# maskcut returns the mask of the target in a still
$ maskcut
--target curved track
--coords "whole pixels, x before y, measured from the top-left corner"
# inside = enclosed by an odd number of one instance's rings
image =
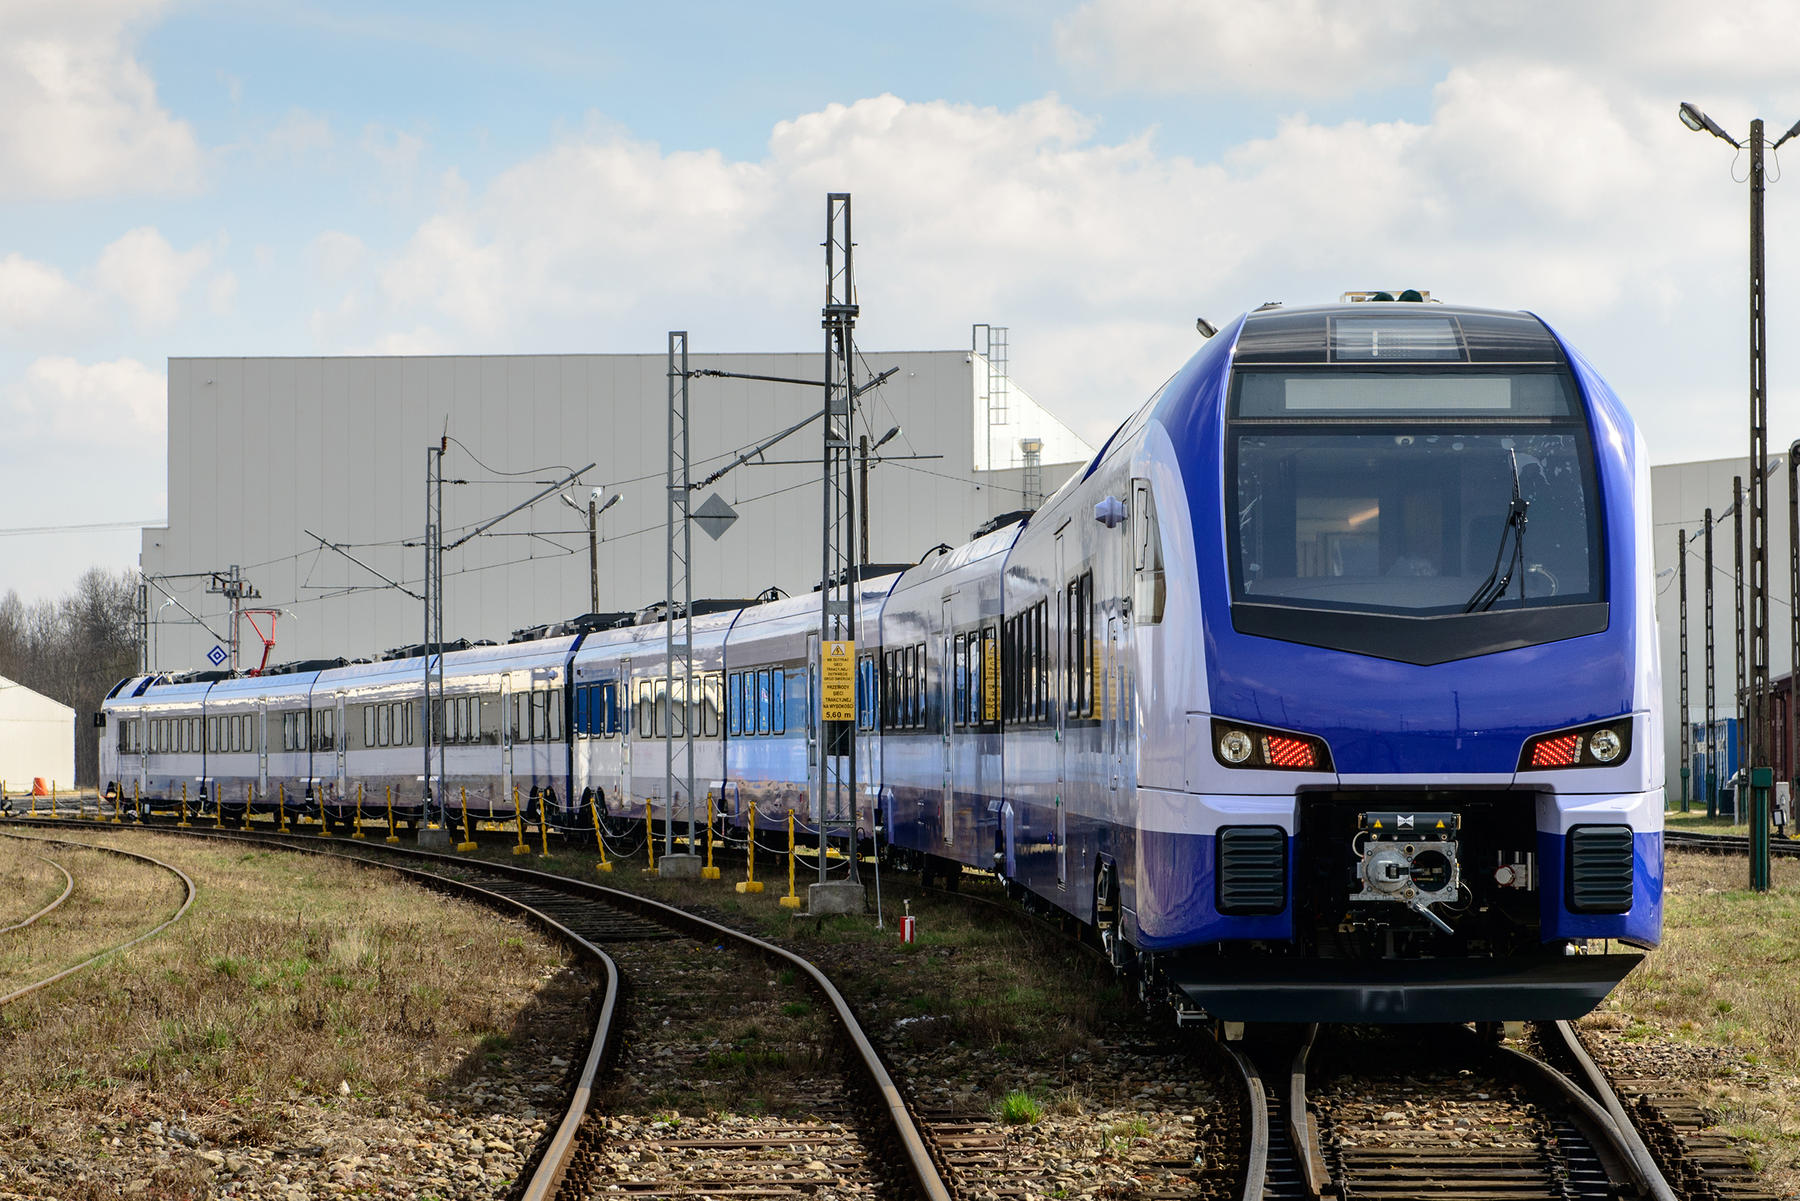
[[[571,1102],[556,1131],[540,1151],[531,1178],[519,1195],[531,1201],[582,1196],[596,1163],[583,1127],[605,1063],[617,1053],[620,975],[617,964],[601,949],[604,944],[665,939],[673,934],[734,947],[793,969],[825,1003],[848,1051],[846,1057],[859,1077],[851,1086],[864,1097],[859,1109],[877,1129],[871,1132],[884,1146],[868,1159],[871,1172],[890,1162],[898,1165],[909,1197],[950,1201],[950,1194],[897,1088],[837,987],[814,964],[776,945],[656,901],[619,890],[504,863],[483,862],[384,845],[198,827],[174,832],[189,836],[249,842],[357,860],[400,872],[428,886],[454,891],[477,902],[518,911],[604,968],[607,982],[589,1052],[573,1082]],[[873,1191],[890,1192],[887,1186],[871,1184]],[[819,1140],[795,1140],[801,1148]],[[792,1179],[770,1182],[789,1188]]]
[[[197,891],[192,879],[178,868],[146,855],[100,846],[57,839],[27,838],[15,835],[3,835],[24,841],[45,842],[68,847],[104,852],[146,863],[170,873],[180,880],[185,890],[184,898],[176,913],[165,921],[144,933],[101,951],[73,966],[41,979],[0,997],[0,1005],[5,1005],[38,991],[159,934],[184,917],[196,898]],[[74,889],[72,877],[63,896],[48,909],[53,909]],[[26,925],[43,915],[47,909],[20,925]],[[65,878],[70,874],[64,869]]]
[[[63,875],[65,887],[57,898],[22,920],[0,927],[0,934],[6,933],[27,928],[57,909],[72,895],[74,887],[74,878],[62,864],[45,856],[36,856],[40,861],[47,864]]]
[[[1616,1096],[1596,1069],[1574,1080],[1544,1060],[1511,1047],[1476,1047],[1474,1036],[1459,1028],[1449,1035],[1468,1043],[1470,1065],[1455,1083],[1461,1097],[1506,1098],[1495,1105],[1541,1129],[1522,1145],[1490,1146],[1430,1121],[1410,1073],[1390,1080],[1358,1075],[1358,1089],[1389,1088],[1361,1100],[1375,1111],[1390,1105],[1386,1126],[1369,1135],[1369,1121],[1325,1098],[1307,1097],[1308,1068],[1316,1050],[1329,1049],[1342,1032],[1308,1027],[1297,1034],[1274,1028],[1247,1042],[1221,1044],[1242,1086],[1248,1135],[1240,1196],[1245,1201],[1334,1197],[1410,1198],[1441,1189],[1445,1181],[1455,1181],[1455,1197],[1467,1199],[1636,1198],[1677,1201]],[[1586,1059],[1568,1023],[1545,1023],[1536,1032],[1540,1043]],[[1425,1044],[1430,1036],[1428,1028],[1408,1029],[1407,1035],[1384,1034],[1387,1042]]]

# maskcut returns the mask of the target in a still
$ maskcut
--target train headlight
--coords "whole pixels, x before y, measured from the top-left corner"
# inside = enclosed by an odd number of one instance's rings
[[[1323,740],[1313,736],[1215,719],[1211,724],[1217,760],[1226,767],[1301,771],[1333,771],[1330,751]]]
[[[1589,750],[1594,757],[1602,763],[1611,763],[1619,757],[1623,744],[1617,733],[1609,728],[1604,728],[1591,735],[1588,741]]]
[[[1565,769],[1616,765],[1629,757],[1631,724],[1629,718],[1549,732],[1528,738],[1522,748],[1518,771]]]
[[[1230,765],[1238,765],[1244,763],[1250,756],[1254,748],[1254,741],[1248,733],[1240,729],[1229,729],[1220,736],[1218,745],[1221,758]]]

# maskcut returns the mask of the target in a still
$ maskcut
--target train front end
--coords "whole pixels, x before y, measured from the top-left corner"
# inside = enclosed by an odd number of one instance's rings
[[[1185,730],[1198,845],[1174,860],[1140,848],[1135,940],[1141,949],[1167,948],[1162,967],[1193,1003],[1222,1020],[1501,1021],[1579,1016],[1597,1004],[1660,936],[1663,778],[1645,449],[1629,416],[1603,380],[1535,316],[1421,303],[1367,303],[1251,313],[1166,389],[1157,414],[1175,449],[1190,504],[1202,634],[1192,651],[1205,694]]]

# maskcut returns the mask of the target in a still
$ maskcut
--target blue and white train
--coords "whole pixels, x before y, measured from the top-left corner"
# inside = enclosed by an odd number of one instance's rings
[[[1035,512],[958,548],[859,582],[857,756],[864,839],[930,871],[974,866],[1091,926],[1116,959],[1186,1007],[1222,1020],[1496,1021],[1575,1016],[1595,1005],[1660,937],[1663,777],[1645,446],[1622,404],[1591,366],[1534,315],[1403,301],[1255,310],[1221,331],[1109,438],[1094,460]],[[596,622],[558,637],[445,652],[446,790],[480,816],[510,816],[516,787],[564,826],[670,811],[662,794],[669,733],[694,724],[696,773],[720,828],[739,833],[753,801],[762,820],[813,822],[820,759],[816,597],[799,597],[696,614],[693,677],[670,702],[662,622]],[[413,816],[422,791],[421,657],[240,679],[128,679],[108,698],[103,779],[166,805],[184,783],[227,805],[295,796],[333,818],[395,798]]]

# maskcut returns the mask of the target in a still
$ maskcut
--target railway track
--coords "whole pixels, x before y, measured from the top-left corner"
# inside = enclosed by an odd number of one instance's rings
[[[0,1005],[6,1005],[39,991],[160,934],[185,916],[196,898],[197,891],[192,879],[175,866],[142,854],[66,840],[7,834],[2,836],[22,842],[44,843],[76,850],[101,852],[144,863],[170,874],[180,881],[184,889],[183,900],[174,915],[150,929],[129,939],[108,947],[71,966],[31,982],[0,996]],[[24,920],[0,929],[0,934],[26,929],[58,909],[73,894],[75,883],[73,875],[59,863],[51,863],[65,877],[65,888],[59,897]]]
[[[708,1195],[770,1197],[828,1195],[949,1201],[950,1196],[896,1087],[840,993],[815,965],[773,944],[634,894],[511,865],[481,862],[384,845],[196,827],[181,834],[339,856],[395,870],[427,886],[521,913],[605,970],[606,979],[589,1053],[572,1071],[570,1104],[556,1131],[530,1164],[530,1179],[518,1195],[526,1201],[567,1201],[592,1195],[656,1197],[690,1193],[703,1182]],[[698,1067],[731,1069],[737,1062],[728,1053],[721,1064],[683,1052],[696,1023],[741,1004],[747,972],[768,980],[775,973],[764,1007],[794,1021],[787,1061],[805,1059],[790,1091],[808,1103],[771,1121],[697,1134],[693,1116],[645,1114],[642,1121],[597,1111],[597,1103],[629,1101],[639,1088],[654,1096]],[[628,1087],[601,1078],[607,1064],[633,1075]],[[817,1051],[805,1057],[793,1053],[800,1045]]]
[[[1749,835],[1714,834],[1664,829],[1665,847],[1676,847],[1718,854],[1749,855]],[[1770,852],[1773,857],[1800,858],[1800,840],[1772,838],[1770,840]]]

